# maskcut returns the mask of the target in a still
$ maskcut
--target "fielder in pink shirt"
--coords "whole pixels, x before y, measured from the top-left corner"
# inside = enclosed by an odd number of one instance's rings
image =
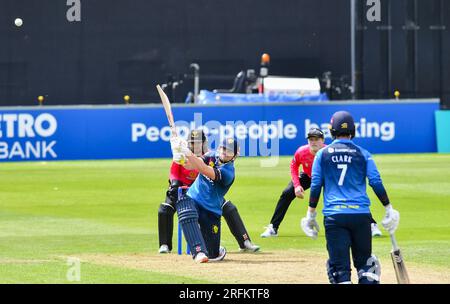
[[[325,146],[324,141],[324,135],[323,131],[317,128],[311,128],[308,132],[307,136],[308,144],[298,148],[290,164],[291,180],[288,185],[283,191],[279,199],[270,223],[260,237],[272,237],[278,235],[278,229],[292,201],[297,197],[300,199],[304,199],[304,192],[310,187],[312,166],[316,153]],[[301,165],[302,171],[298,172]]]

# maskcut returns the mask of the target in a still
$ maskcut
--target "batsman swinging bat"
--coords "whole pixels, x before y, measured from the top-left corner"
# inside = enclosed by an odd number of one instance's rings
[[[400,249],[397,244],[394,234],[390,234],[392,245],[391,257],[393,262],[394,269],[395,271],[398,284],[410,284],[410,282],[408,274],[403,259]]]
[[[177,134],[173,116],[170,102],[167,96],[162,89],[159,84],[156,87],[160,96],[170,127],[172,131],[172,135],[175,136],[177,136]]]

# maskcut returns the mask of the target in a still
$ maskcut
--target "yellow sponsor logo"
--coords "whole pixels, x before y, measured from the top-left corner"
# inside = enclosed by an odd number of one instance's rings
[[[217,225],[213,225],[212,228],[213,233],[216,234],[219,232],[219,227]]]
[[[341,126],[342,129],[347,129],[348,128],[348,124],[346,123],[342,123]]]
[[[214,167],[214,162],[212,161],[210,161],[209,164],[210,167]]]

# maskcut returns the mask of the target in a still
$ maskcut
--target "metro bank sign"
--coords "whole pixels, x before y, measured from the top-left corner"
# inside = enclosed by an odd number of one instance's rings
[[[57,155],[55,148],[57,141],[51,139],[57,131],[58,123],[56,119],[52,114],[46,113],[37,114],[19,113],[0,114],[0,160],[56,159]]]

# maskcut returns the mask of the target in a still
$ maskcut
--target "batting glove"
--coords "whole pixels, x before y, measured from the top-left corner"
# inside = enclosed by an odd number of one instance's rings
[[[382,225],[386,231],[387,230],[390,234],[393,234],[398,227],[400,218],[399,212],[397,210],[393,209],[392,205],[389,204],[386,208],[386,212],[385,216],[382,221]]]
[[[170,138],[170,142],[172,154],[179,153],[180,142],[180,138],[178,137],[174,137],[174,136]]]
[[[186,144],[183,143],[180,148],[181,154],[182,152],[185,156],[189,156],[193,155],[192,151],[187,147],[187,142],[184,143]]]
[[[186,156],[182,153],[178,153],[178,152],[173,154],[173,161],[178,164],[183,165],[186,163]]]
[[[301,227],[305,234],[313,239],[317,239],[318,234],[319,230],[319,226],[316,220],[316,218],[317,212],[310,212],[308,209],[306,217],[302,218],[301,223]]]
[[[177,153],[183,153],[183,149],[187,148],[187,141],[179,137],[171,137],[170,140],[171,148],[173,156],[174,155]]]

